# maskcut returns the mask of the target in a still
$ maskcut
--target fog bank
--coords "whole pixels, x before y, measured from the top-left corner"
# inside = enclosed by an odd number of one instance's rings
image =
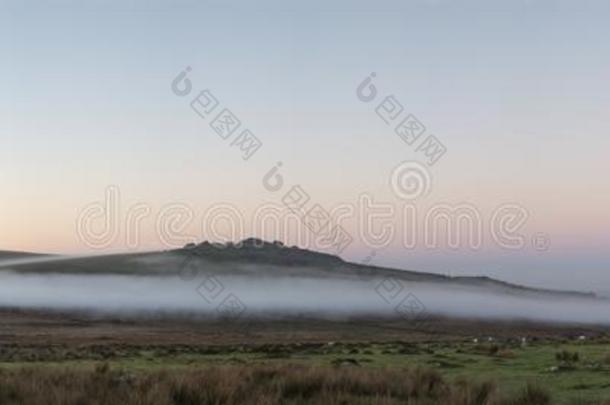
[[[604,300],[582,299],[517,297],[505,294],[494,294],[473,288],[402,282],[402,289],[398,292],[379,284],[383,280],[367,281],[277,277],[271,278],[220,276],[209,278],[202,276],[188,282],[176,276],[151,276],[39,274],[22,274],[4,271],[0,275],[0,307],[43,310],[86,311],[96,315],[148,315],[157,313],[217,316],[222,313],[223,304],[233,301],[233,313],[245,317],[249,315],[294,315],[305,314],[309,316],[334,317],[369,315],[402,317],[406,320],[422,319],[427,315],[439,315],[493,319],[524,319],[541,321],[610,324],[610,302]]]

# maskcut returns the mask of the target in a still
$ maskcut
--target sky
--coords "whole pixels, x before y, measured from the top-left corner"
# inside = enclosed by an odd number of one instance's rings
[[[303,226],[296,223],[285,232],[259,232],[254,219],[263,207],[281,207],[285,192],[297,184],[311,197],[308,204],[339,212],[354,211],[340,223],[354,241],[340,255],[352,261],[449,274],[485,274],[508,281],[558,288],[610,291],[610,243],[610,183],[609,179],[610,73],[610,5],[600,1],[308,1],[144,1],[0,0],[0,208],[0,249],[76,254],[166,249],[188,242],[254,235],[300,245]],[[468,206],[480,225],[481,245],[468,246],[468,232],[457,230],[461,245],[456,248],[441,243],[450,231],[438,226],[438,243],[428,247],[425,240],[436,231],[425,228],[430,214],[446,207]],[[528,216],[508,233],[524,245],[516,248],[497,241],[494,217],[508,209]],[[414,162],[429,187],[417,198],[404,198],[405,179],[393,183],[405,163]],[[209,126],[216,113],[227,107],[242,122],[235,134],[225,140]],[[398,122],[411,113],[427,128],[419,141],[410,145],[393,132]],[[206,88],[220,102],[213,115],[201,118],[190,103]],[[246,161],[234,139],[247,127],[263,145]],[[417,145],[433,134],[446,152],[432,165]],[[394,122],[386,123],[377,112],[389,95],[404,107]],[[262,179],[280,161],[285,186],[278,192],[267,189]],[[175,95],[171,83],[188,65],[191,90],[186,96]],[[376,98],[367,102],[358,97],[358,87],[372,72]],[[82,236],[83,214],[101,213]],[[386,213],[371,223],[361,207],[368,204],[370,211]],[[227,218],[243,217],[234,236]],[[371,233],[390,232],[387,241],[377,242]],[[416,234],[416,244],[404,241],[408,232]],[[408,209],[416,210],[415,220],[405,220]]]

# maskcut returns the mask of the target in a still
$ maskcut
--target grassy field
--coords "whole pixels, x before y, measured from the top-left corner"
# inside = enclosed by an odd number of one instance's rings
[[[416,369],[427,370],[442,382],[444,392],[454,387],[466,386],[475,391],[482,389],[493,391],[494,398],[504,399],[520,397],[528,383],[550,395],[550,403],[565,404],[599,404],[605,399],[610,399],[610,343],[604,339],[582,341],[562,339],[522,343],[518,341],[488,342],[479,343],[474,341],[417,343],[395,342],[371,343],[341,343],[337,342],[212,346],[180,345],[165,346],[93,345],[71,347],[63,346],[17,346],[5,345],[0,348],[1,380],[24,372],[44,374],[45,370],[54,370],[58,373],[92,373],[102,369],[132,378],[145,380],[165,375],[182,376],[227,373],[247,374],[257,372],[279,381],[292,378],[290,370],[301,370],[301,374],[330,373],[357,380],[373,378],[378,375],[387,375],[388,382],[404,379],[405,385]],[[379,403],[400,403],[400,394],[389,396]],[[369,397],[372,402],[382,399],[375,397],[378,393]],[[513,401],[496,403],[534,403]],[[482,402],[461,402],[454,403],[486,403]]]

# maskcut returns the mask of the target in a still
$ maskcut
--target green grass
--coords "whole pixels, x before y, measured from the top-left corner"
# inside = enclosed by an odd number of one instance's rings
[[[55,356],[52,360],[39,359],[32,361],[21,360],[19,353],[11,356],[12,360],[0,362],[0,368],[13,369],[26,366],[92,368],[103,362],[108,362],[112,368],[119,368],[131,372],[146,372],[164,369],[195,369],[226,365],[263,365],[276,366],[293,365],[330,367],[357,366],[365,368],[411,368],[419,366],[434,369],[451,381],[463,378],[474,381],[494,380],[503,394],[514,394],[528,382],[534,382],[549,390],[553,396],[553,404],[595,403],[610,398],[610,344],[601,341],[584,343],[564,342],[539,342],[522,347],[518,344],[476,344],[471,342],[451,343],[367,343],[300,345],[296,344],[205,348],[180,347],[169,349],[165,347],[123,348],[101,360],[96,352],[89,355],[85,349],[80,351],[77,359],[62,361]],[[578,361],[563,364],[557,357],[557,352],[578,353]]]

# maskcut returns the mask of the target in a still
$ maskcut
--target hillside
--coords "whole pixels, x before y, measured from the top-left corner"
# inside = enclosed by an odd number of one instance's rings
[[[0,261],[3,260],[8,260],[19,259],[37,257],[48,256],[44,254],[26,252],[14,251],[8,251],[0,250]]]
[[[48,260],[37,258],[31,261],[11,261],[10,266],[0,262],[0,270],[10,270],[22,273],[103,274],[115,274],[149,276],[178,276],[185,272],[202,274],[262,278],[305,278],[343,280],[353,280],[377,282],[390,277],[409,283],[424,283],[442,286],[468,287],[490,292],[514,295],[524,295],[584,298],[596,298],[593,293],[539,289],[509,283],[482,276],[465,276],[455,277],[409,270],[402,270],[347,262],[336,256],[285,245],[280,242],[268,242],[251,238],[237,243],[228,243],[223,245],[206,242],[199,244],[189,244],[183,248],[170,251],[83,257],[53,257]]]

